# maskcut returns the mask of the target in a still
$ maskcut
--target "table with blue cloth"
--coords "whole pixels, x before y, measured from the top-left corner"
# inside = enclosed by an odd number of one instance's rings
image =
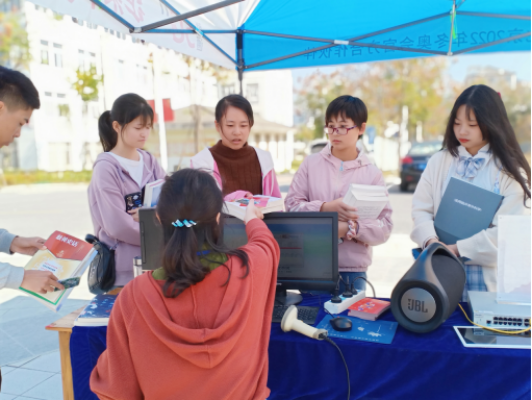
[[[391,345],[351,340],[333,339],[341,349],[348,364],[351,384],[351,399],[370,400],[384,399],[427,400],[473,399],[514,400],[531,398],[531,354],[529,350],[472,348],[463,347],[452,326],[469,324],[458,307],[448,320],[435,331],[424,334],[412,333],[399,326]],[[284,333],[275,322],[272,326],[269,350],[269,371],[268,386],[271,390],[270,400],[334,400],[347,398],[347,387],[345,367],[337,350],[327,342],[314,340],[295,332]],[[98,399],[89,389],[89,376],[99,357],[106,347],[106,327],[73,327],[70,344],[75,400]],[[321,306],[316,326],[324,316],[323,304],[330,296],[304,295],[303,306]],[[394,322],[392,313],[388,310],[380,319]]]

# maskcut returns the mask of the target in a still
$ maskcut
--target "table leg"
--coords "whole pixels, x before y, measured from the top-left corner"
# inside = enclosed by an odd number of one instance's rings
[[[73,382],[70,349],[70,343],[71,331],[59,331],[59,343],[61,364],[63,393],[63,400],[74,400]]]

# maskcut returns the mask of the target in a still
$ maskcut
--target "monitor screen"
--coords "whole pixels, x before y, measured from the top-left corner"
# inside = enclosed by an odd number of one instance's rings
[[[337,230],[333,216],[325,213],[273,213],[265,215],[264,221],[273,234],[280,247],[280,259],[278,271],[278,280],[333,281],[337,280],[337,255],[338,243],[333,243]],[[224,243],[231,248],[238,248],[248,243],[244,223],[236,218],[226,217],[224,227]]]

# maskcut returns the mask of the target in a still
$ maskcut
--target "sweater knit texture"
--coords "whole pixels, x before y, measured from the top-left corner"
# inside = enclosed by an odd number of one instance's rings
[[[246,143],[240,150],[234,150],[223,145],[221,139],[217,144],[209,149],[213,157],[216,162],[223,181],[223,192],[224,196],[230,193],[240,190],[247,191],[255,195],[262,195],[262,178],[261,167],[255,150]]]
[[[188,288],[175,298],[167,298],[162,294],[163,280],[155,280],[151,271],[139,276],[126,285],[117,298],[112,310],[107,331],[107,348],[100,357],[90,379],[90,387],[100,400],[173,400],[177,399],[262,400],[268,398],[270,391],[267,386],[268,374],[268,349],[280,251],[277,242],[263,221],[255,219],[245,225],[249,243],[240,248],[249,255],[249,274],[245,276],[246,270],[238,257],[230,256],[224,266],[216,268],[200,282]]]

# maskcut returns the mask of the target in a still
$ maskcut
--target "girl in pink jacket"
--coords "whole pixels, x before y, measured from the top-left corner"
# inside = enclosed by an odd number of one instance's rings
[[[367,269],[372,260],[372,247],[386,242],[390,235],[393,225],[391,218],[392,209],[389,202],[376,219],[359,219],[355,209],[341,202],[351,183],[386,186],[381,171],[368,160],[367,156],[359,151],[356,145],[359,138],[365,131],[367,118],[367,110],[365,105],[360,99],[346,95],[333,100],[326,109],[325,130],[329,137],[330,143],[319,153],[308,156],[301,165],[293,180],[285,201],[286,210],[306,212],[310,211],[337,212],[339,223],[339,251],[338,258],[340,274],[345,281],[348,276],[351,283],[357,278],[355,284],[356,290],[364,290]],[[340,291],[344,291],[342,282]]]
[[[150,133],[154,116],[153,111],[145,99],[135,94],[130,93],[121,96],[115,100],[111,111],[104,111],[99,120],[99,133],[104,152],[99,155],[94,165],[92,178],[88,190],[90,211],[95,233],[99,240],[115,250],[115,259],[116,275],[115,286],[123,286],[133,279],[133,257],[141,255],[138,215],[138,208],[128,210],[125,197],[140,193],[147,183],[164,178],[166,174],[153,155],[142,149]]]
[[[273,160],[269,152],[249,146],[247,142],[254,121],[252,107],[248,100],[242,96],[234,94],[225,97],[218,102],[215,111],[215,126],[222,139],[212,148],[206,148],[194,156],[191,160],[191,168],[207,170],[214,176],[226,200],[240,198],[246,194],[271,196],[280,198],[281,196],[275,173]]]

